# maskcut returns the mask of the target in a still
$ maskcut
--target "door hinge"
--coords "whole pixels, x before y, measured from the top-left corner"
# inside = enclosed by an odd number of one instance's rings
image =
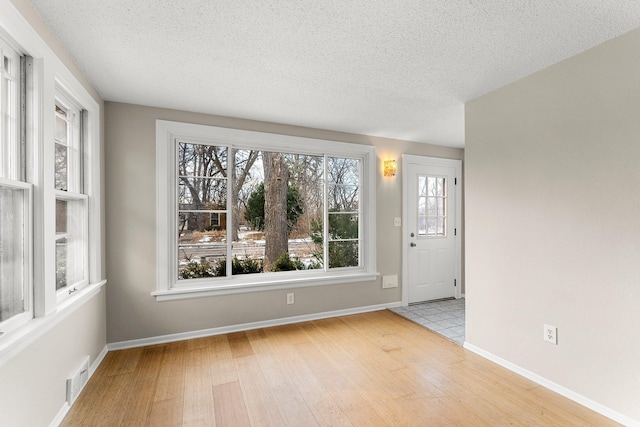
[[[455,177],[454,180],[454,185],[457,185],[457,177]]]
[[[457,228],[454,228],[454,236],[457,236]]]
[[[457,287],[457,279],[454,279],[454,287]]]

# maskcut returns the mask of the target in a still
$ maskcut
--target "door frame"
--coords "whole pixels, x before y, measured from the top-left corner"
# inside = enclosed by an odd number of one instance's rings
[[[410,241],[408,235],[408,211],[407,207],[408,197],[409,164],[417,164],[421,166],[439,166],[454,167],[456,171],[456,178],[457,182],[455,194],[456,211],[454,216],[457,232],[455,238],[455,266],[454,279],[460,280],[455,289],[455,298],[458,299],[462,297],[461,287],[462,267],[461,263],[462,255],[462,238],[463,234],[462,219],[462,160],[438,158],[406,154],[402,154],[402,279],[402,306],[408,306],[408,289],[409,285],[408,280],[408,250]]]

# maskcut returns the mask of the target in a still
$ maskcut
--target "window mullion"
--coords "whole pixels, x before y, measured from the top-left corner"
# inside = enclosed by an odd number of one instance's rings
[[[232,146],[227,146],[227,171],[226,175],[227,185],[226,216],[226,234],[227,238],[226,251],[226,276],[230,278],[232,274],[233,258],[232,260],[233,242],[233,228],[234,224],[233,209],[234,209],[233,202],[233,192],[236,184],[234,179],[232,177],[234,176],[233,172],[235,167],[235,148]]]
[[[180,190],[180,172],[179,167],[180,163],[180,141],[176,138],[172,136],[171,141],[173,151],[171,167],[169,168],[170,174],[169,180],[174,186],[172,196],[169,200],[171,209],[171,216],[168,222],[172,232],[175,230],[175,233],[169,234],[179,236],[172,243],[169,248],[170,252],[169,257],[169,261],[170,265],[169,270],[170,283],[174,283],[178,277],[179,267],[176,263],[180,255],[180,239],[178,231],[179,230],[180,200],[179,192]]]
[[[362,191],[363,187],[364,179],[364,168],[365,166],[363,161],[359,161],[359,165],[358,192],[359,196],[358,209],[357,216],[358,214],[358,240],[357,238],[358,246],[358,267],[362,267],[364,258],[362,241],[364,226],[363,208],[363,204],[366,203],[367,194]]]
[[[324,260],[323,265],[325,273],[329,270],[329,234],[328,230],[329,228],[328,205],[329,204],[328,197],[328,155],[325,154],[323,164],[323,224],[323,254]]]

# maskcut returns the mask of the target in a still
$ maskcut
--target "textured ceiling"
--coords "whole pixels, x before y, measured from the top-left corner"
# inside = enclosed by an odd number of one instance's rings
[[[464,102],[640,26],[640,2],[636,0],[316,0],[220,0],[30,0],[34,6],[105,100],[161,107],[462,147],[464,143]]]

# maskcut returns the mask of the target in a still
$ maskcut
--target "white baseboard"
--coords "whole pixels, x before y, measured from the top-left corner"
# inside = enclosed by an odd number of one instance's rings
[[[107,346],[105,344],[105,346],[94,361],[90,366],[89,375],[89,379],[90,379],[104,359],[109,351]]]
[[[207,329],[195,331],[173,334],[159,336],[134,340],[124,341],[106,344],[109,351],[125,349],[165,343],[230,333],[284,325],[341,316],[349,315],[382,310],[401,306],[401,301],[398,302],[361,307],[289,317],[270,320]]]
[[[577,403],[617,422],[629,427],[640,427],[640,422],[607,407],[583,396],[571,390],[532,372],[469,343],[465,341],[464,348],[477,354],[507,369],[528,379]]]
[[[59,427],[67,414],[69,411],[71,407],[66,401],[58,413],[48,426],[51,427]]]

